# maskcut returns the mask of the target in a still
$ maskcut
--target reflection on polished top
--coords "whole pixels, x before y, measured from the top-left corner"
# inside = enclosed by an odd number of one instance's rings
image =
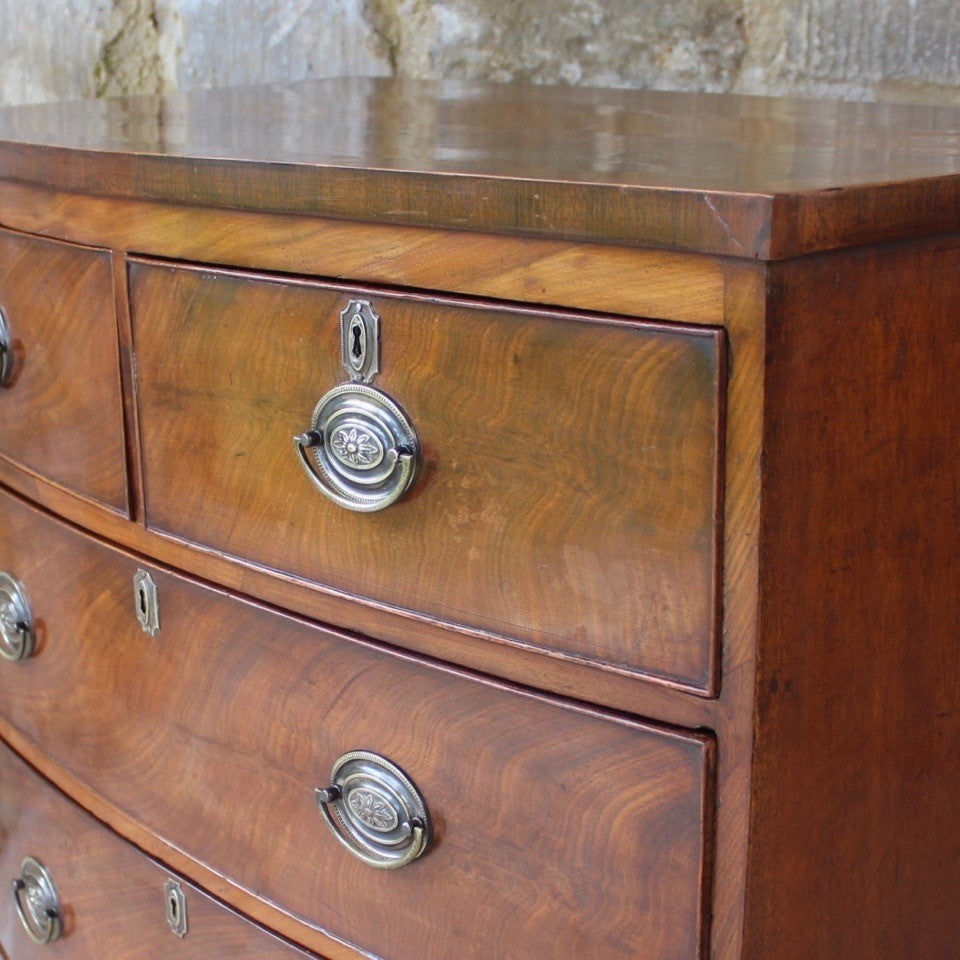
[[[751,257],[770,258],[957,227],[955,210],[960,192],[960,110],[948,107],[821,102],[726,95],[360,78],[341,78],[292,84],[0,109],[0,177],[113,195],[437,226],[532,232],[540,235],[639,243]],[[277,177],[303,189],[278,189]]]

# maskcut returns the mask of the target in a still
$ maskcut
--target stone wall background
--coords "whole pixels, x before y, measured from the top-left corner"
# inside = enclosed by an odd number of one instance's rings
[[[358,73],[566,83],[575,84],[803,95],[830,98],[960,103],[960,0],[0,0],[0,103],[36,102]]]

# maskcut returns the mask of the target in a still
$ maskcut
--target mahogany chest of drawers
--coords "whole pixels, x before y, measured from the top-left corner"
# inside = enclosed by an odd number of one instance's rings
[[[12,886],[0,909],[0,956],[117,957],[590,960],[950,960],[960,944],[960,615],[960,412],[960,111],[692,95],[353,80],[0,110],[0,865]]]

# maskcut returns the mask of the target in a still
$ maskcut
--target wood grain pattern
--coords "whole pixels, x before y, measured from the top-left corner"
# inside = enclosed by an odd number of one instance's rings
[[[280,412],[302,415],[341,374],[288,290],[328,290],[297,281],[253,304],[261,318],[297,336],[283,349],[263,338],[280,381],[305,383],[295,404],[243,385],[239,417],[225,407],[218,426],[254,425],[252,432],[171,432],[153,452],[153,471],[183,457],[206,484],[183,489],[190,528],[160,535],[99,508],[41,472],[0,459],[0,482],[140,553],[270,603],[498,676],[708,733],[678,734],[473,678],[319,630],[158,573],[173,601],[177,640],[153,645],[120,621],[118,600],[138,560],[53,526],[73,546],[31,553],[35,582],[105,583],[75,632],[75,661],[52,664],[53,619],[44,619],[42,657],[17,674],[0,675],[0,733],[103,819],[270,926],[340,960],[374,945],[406,959],[418,938],[446,959],[472,938],[483,955],[557,955],[555,937],[580,956],[685,956],[698,949],[715,960],[949,959],[957,952],[958,755],[956,586],[960,565],[956,464],[960,242],[954,236],[767,265],[760,261],[959,228],[960,113],[953,109],[799,103],[658,94],[339,81],[249,94],[210,92],[180,98],[34,109],[0,115],[0,177],[0,223],[75,240],[130,253],[712,325],[730,347],[729,413],[713,534],[723,537],[721,666],[708,699],[673,667],[652,679],[617,662],[542,655],[514,616],[514,641],[494,622],[398,607],[425,593],[411,569],[395,598],[371,599],[353,584],[315,589],[313,569],[284,570],[284,536],[307,543],[290,510],[251,532],[221,491],[243,489],[243,508],[268,516],[242,443]],[[321,776],[351,730],[368,731],[397,752],[445,812],[438,847],[410,873],[436,885],[443,914],[417,915],[409,888],[387,893],[347,866],[318,880],[316,865],[332,862],[299,806],[279,844],[311,861],[302,903],[263,899],[285,886],[268,855],[254,868],[269,814],[294,809],[293,791]],[[158,319],[122,342],[126,362],[141,335],[217,364],[220,328],[175,329],[180,301],[146,283]],[[237,387],[171,359],[153,388],[153,412],[187,423],[183,384],[218,401]],[[634,834],[597,795],[597,782],[626,797],[652,765],[657,823]],[[524,818],[535,834],[498,859],[467,836],[455,813],[479,796],[481,827],[505,850],[509,816]],[[147,736],[172,707],[191,745],[168,811],[159,799],[175,747]],[[654,900],[643,901],[645,860],[665,838],[683,850]],[[213,303],[233,333],[233,278],[191,287],[195,310]],[[51,523],[20,504],[0,537],[22,550],[29,530]],[[222,780],[251,813],[249,825],[220,821]],[[223,349],[233,375],[259,373],[242,340]],[[360,565],[349,537],[347,550],[324,542],[321,562]],[[385,933],[379,908],[421,924],[416,932]],[[411,310],[404,350],[436,336]],[[220,475],[207,469],[214,436],[220,452],[244,452]],[[362,708],[389,690],[401,715]],[[607,585],[616,605],[631,602],[629,580]],[[200,548],[188,541],[207,525],[224,536]],[[229,538],[247,536],[257,548],[232,558]],[[502,303],[489,329],[523,314]],[[547,784],[538,806],[516,785]],[[465,742],[486,752],[478,765],[464,764]],[[608,537],[596,567],[622,555]],[[442,885],[436,868],[448,857],[459,865]],[[165,506],[170,527],[183,523],[172,495]],[[266,734],[256,724],[258,711],[279,718]],[[96,737],[83,728],[84,715],[109,729]],[[335,915],[341,893],[363,905]],[[310,123],[329,122],[319,151]],[[277,142],[291,116],[301,136]],[[258,104],[255,128],[234,122]],[[492,774],[499,744],[512,760]],[[441,309],[414,291],[419,310]],[[498,437],[506,415],[484,425]],[[496,370],[482,344],[474,356]],[[657,926],[646,938],[631,923]]]
[[[129,305],[129,294],[126,272],[127,265],[125,255],[114,250],[111,254],[111,265],[117,324],[118,346],[118,370],[121,386],[123,409],[125,462],[128,480],[128,516],[140,525],[144,523],[139,424],[135,393],[135,382],[136,374],[132,346],[132,328]]]
[[[335,78],[295,84],[69,104],[49,104],[0,110],[0,177],[83,193],[271,212],[303,213],[395,224],[486,231],[697,251],[744,258],[777,259],[823,250],[957,228],[960,191],[960,111],[944,107],[839,103],[700,94],[360,78]]]
[[[292,917],[249,892],[236,887],[220,874],[191,859],[106,801],[81,781],[53,761],[31,741],[27,739],[0,715],[0,737],[44,777],[100,821],[181,876],[189,874],[199,887],[235,908],[262,926],[268,926],[292,942],[298,938],[323,943],[323,956],[331,960],[369,960],[369,954],[364,955],[338,941],[313,931],[304,939],[302,925]]]
[[[499,677],[596,704],[659,720],[682,728],[712,728],[718,713],[717,701],[657,679],[573,660],[545,657],[542,652],[502,640],[496,634],[439,621],[344,594],[319,590],[309,582],[164,536],[99,509],[45,479],[0,460],[0,484],[82,527],[138,553],[230,590],[251,596],[278,607],[389,643]]]
[[[780,267],[772,277],[773,322],[768,325],[760,582],[761,591],[753,802],[744,958],[853,957],[877,960],[945,960],[956,955],[960,934],[960,825],[956,813],[960,784],[960,713],[958,709],[960,540],[957,457],[957,388],[960,383],[960,239],[948,238],[816,258]]]
[[[32,598],[41,630],[38,656],[0,672],[0,703],[5,721],[157,836],[299,919],[298,939],[313,946],[323,930],[392,959],[444,960],[468,942],[476,954],[527,959],[583,956],[667,960],[701,956],[706,837],[710,831],[712,744],[708,737],[676,733],[485,681],[333,634],[154,569],[161,602],[161,634],[152,640],[142,633],[133,616],[131,579],[139,561],[109,550],[4,495],[0,566],[15,568]],[[339,754],[362,745],[392,757],[417,780],[437,821],[437,841],[425,858],[395,873],[378,873],[346,856],[321,824],[311,793]]]
[[[0,190],[0,220],[83,240],[93,239],[160,255],[188,255],[256,264],[258,255],[269,265],[335,277],[346,271],[363,278],[425,286],[444,282],[444,250],[450,250],[447,279],[467,285],[473,273],[495,293],[518,299],[538,299],[566,306],[590,305],[586,292],[611,312],[721,323],[725,308],[725,275],[734,262],[647,250],[619,250],[614,272],[605,258],[617,248],[595,244],[572,247],[556,242],[330,221],[301,217],[268,217],[222,210],[131,202],[54,193],[8,182]],[[679,726],[713,728],[717,711],[713,702],[689,696],[671,684],[574,661],[543,657],[534,651],[502,643],[497,635],[460,625],[443,624],[376,603],[355,604],[352,595],[316,591],[308,581],[222,556],[118,521],[30,471],[15,469],[0,458],[0,482],[52,510],[125,546],[237,591],[248,593],[290,610],[495,675],[636,714],[657,717]],[[727,467],[738,486],[727,493],[748,513],[755,494],[740,481],[750,474],[736,445],[727,440],[736,457]],[[577,271],[549,269],[554,253],[579,257]],[[728,655],[740,632],[727,630],[724,674],[737,669],[738,659]],[[729,532],[725,536],[734,546],[733,563],[740,564],[744,533]],[[762,309],[759,322],[743,323],[736,336],[751,338],[762,325]],[[740,375],[748,366],[741,358],[733,371],[734,383],[752,383]],[[754,401],[746,388],[731,389],[751,411]],[[732,568],[727,578],[749,585],[750,575]],[[728,616],[739,593],[726,587]],[[742,309],[734,296],[732,315],[736,321]],[[538,284],[528,289],[523,282],[528,273]],[[763,286],[750,294],[762,305]],[[689,296],[688,316],[679,305]]]
[[[0,877],[4,882],[4,896],[0,898],[0,955],[15,960],[41,960],[52,955],[70,960],[104,958],[148,960],[210,960],[213,956],[241,960],[308,960],[308,955],[244,920],[181,879],[187,901],[188,935],[180,941],[170,930],[164,916],[163,884],[173,875],[117,837],[37,775],[0,740]],[[64,910],[64,934],[54,945],[37,946],[26,936],[17,917],[7,881],[20,875],[20,865],[25,855],[38,858],[51,873]]]
[[[711,960],[742,960],[743,919],[752,791],[753,710],[755,691],[762,449],[762,434],[768,269],[766,265],[732,260],[726,267],[726,316],[731,358],[725,457],[724,562],[722,658],[723,685],[716,712],[709,725],[718,738],[717,778],[718,802],[713,847],[714,891],[711,918]]]
[[[619,247],[598,243],[576,243],[483,233],[397,226],[286,214],[279,215],[65,193],[7,181],[0,188],[0,223],[23,230],[129,252],[239,267],[427,289],[650,318],[718,325],[723,323],[724,292],[722,263],[717,258],[646,248]]]
[[[472,306],[355,289],[137,262],[130,269],[147,526],[341,590],[490,631],[551,652],[652,674],[705,691],[713,690],[717,607],[719,446],[722,434],[723,337],[718,332]],[[382,372],[375,383],[408,410],[425,448],[421,477],[405,500],[378,514],[355,515],[319,496],[304,475],[290,438],[307,427],[319,396],[347,377],[340,365],[340,313],[351,296],[369,297],[381,316]]]
[[[0,303],[13,333],[15,364],[12,381],[0,391],[0,455],[28,467],[109,508],[126,514],[128,509],[120,383],[117,367],[117,334],[109,253],[0,230]]]
[[[729,392],[730,414],[727,435],[723,669],[724,685],[720,700],[706,700],[660,684],[498,643],[496,636],[408,616],[377,604],[355,604],[350,597],[318,592],[298,579],[192,547],[115,520],[40,478],[0,463],[0,481],[54,510],[133,549],[238,591],[259,596],[280,606],[499,676],[686,727],[717,730],[720,743],[717,773],[723,800],[716,813],[716,873],[712,897],[711,955],[719,960],[739,960],[743,920],[744,868],[748,831],[756,594],[760,419],[763,381],[764,271],[746,263],[725,263],[725,301],[714,316],[726,315],[733,363]],[[92,222],[140,223],[137,242],[145,252],[176,253],[178,243],[206,243],[213,256],[229,257],[231,249],[255,259],[258,218],[221,211],[124,204],[90,197]],[[302,928],[289,916],[263,915],[261,902],[166,844],[97,796],[21,738],[18,743],[44,770],[106,820],[152,852],[196,874],[208,888],[232,897],[245,911],[290,936],[303,937]],[[303,252],[314,242],[318,250],[310,268],[322,275],[334,274],[347,261],[358,276],[376,278],[393,269],[390,252],[396,252],[409,281],[424,277],[409,246],[411,230],[344,223],[344,253],[333,243],[321,243],[326,229],[304,233]],[[579,286],[605,290],[611,308],[628,315],[641,300],[646,277],[659,276],[650,261],[640,262],[613,287],[602,284],[604,247],[596,247],[597,257],[584,261],[582,273],[557,274],[551,295],[573,299]],[[44,200],[38,192],[20,186],[12,193],[24,217],[33,205],[56,229],[83,230],[83,201]],[[499,268],[485,256],[477,260],[490,283],[511,273],[510,262],[528,242],[502,238],[505,263]],[[325,939],[315,947],[337,958],[356,955]],[[466,249],[470,235],[447,234],[450,250]],[[281,217],[268,256],[284,250]],[[471,260],[451,259],[461,278],[469,275]],[[203,223],[206,233],[199,241],[189,237],[188,225]],[[682,296],[683,286],[668,286],[672,296]],[[6,184],[0,202],[11,196],[11,185]],[[443,234],[437,234],[436,249],[443,248]],[[643,257],[651,251],[629,251]]]

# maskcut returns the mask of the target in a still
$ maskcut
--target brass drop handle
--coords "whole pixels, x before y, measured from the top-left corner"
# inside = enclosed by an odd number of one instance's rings
[[[385,509],[400,499],[415,482],[420,460],[420,447],[417,434],[407,415],[390,396],[369,384],[380,370],[380,319],[369,300],[351,299],[340,315],[341,363],[351,382],[339,385],[324,394],[314,409],[310,427],[293,438],[300,461],[312,483],[331,501],[348,510],[367,513]]]
[[[22,584],[8,573],[0,571],[0,657],[9,661],[18,661],[28,659],[35,651],[35,631],[31,610]]]
[[[32,857],[27,857],[21,863],[21,877],[14,879],[11,883],[17,914],[24,929],[32,941],[39,945],[53,943],[61,937],[63,925],[62,912],[58,895],[49,872],[39,861]]]
[[[333,502],[346,509],[357,512],[373,512],[385,509],[403,496],[415,481],[420,457],[419,439],[404,411],[386,394],[374,387],[359,383],[349,383],[333,388],[324,395],[315,408],[310,429],[294,437],[295,446],[303,466],[314,485]]]
[[[12,335],[9,323],[2,308],[0,308],[0,386],[8,385],[12,377],[14,357]]]
[[[422,795],[414,783],[399,767],[380,755],[367,751],[353,751],[340,757],[333,766],[330,786],[315,790],[316,801],[328,827],[338,842],[356,858],[376,869],[396,869],[412,862],[424,854],[429,845],[432,833],[431,818]]]

